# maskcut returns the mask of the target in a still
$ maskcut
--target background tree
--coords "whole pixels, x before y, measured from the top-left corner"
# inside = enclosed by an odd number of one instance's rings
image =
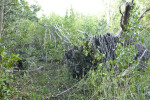
[[[36,14],[40,9],[40,7],[39,6],[31,5],[31,7],[29,7],[28,3],[24,0],[5,0],[4,3],[5,5],[3,13],[4,18],[3,19],[3,33],[7,34],[6,35],[10,32],[8,32],[8,28],[11,24],[12,25],[16,23],[19,23],[19,21],[28,19],[29,20],[38,21],[38,17],[37,19]],[[3,7],[2,5],[1,8]],[[15,28],[15,25],[14,26]]]
[[[1,39],[2,29],[3,22],[4,10],[4,4],[5,0],[1,0],[1,4],[0,15],[0,37]]]

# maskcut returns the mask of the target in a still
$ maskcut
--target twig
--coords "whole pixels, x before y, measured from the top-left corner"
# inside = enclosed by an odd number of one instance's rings
[[[139,59],[140,60],[141,60],[148,49],[146,49],[143,53]]]

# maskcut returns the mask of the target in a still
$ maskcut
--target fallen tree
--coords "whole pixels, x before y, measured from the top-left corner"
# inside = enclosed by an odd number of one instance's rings
[[[78,78],[82,76],[84,73],[84,75],[87,74],[87,73],[92,67],[97,65],[100,62],[92,55],[96,54],[96,53],[98,49],[100,53],[105,55],[105,57],[104,57],[99,61],[104,64],[102,65],[105,66],[107,69],[108,70],[112,69],[108,67],[106,63],[108,61],[111,59],[114,60],[116,57],[115,51],[115,47],[117,43],[118,42],[119,42],[117,37],[112,36],[110,33],[105,34],[107,35],[99,35],[98,37],[94,37],[89,40],[86,41],[85,48],[81,47],[77,47],[77,46],[72,49],[69,50],[65,52],[65,53],[67,60],[67,65],[69,69],[69,72],[71,72],[73,76],[73,78],[77,77]],[[86,56],[83,50],[84,49],[86,49],[88,53]],[[90,42],[91,44],[91,49],[89,46]]]
[[[117,56],[115,52],[117,43],[119,43],[123,46],[126,47],[129,45],[134,45],[137,52],[136,56],[134,58],[135,61],[139,61],[138,66],[140,65],[140,67],[139,69],[145,70],[145,67],[147,62],[150,58],[150,51],[142,44],[137,41],[138,42],[134,42],[134,38],[130,37],[126,34],[125,33],[129,24],[130,12],[132,7],[133,1],[131,2],[127,2],[125,6],[125,10],[122,14],[121,7],[119,8],[121,15],[120,26],[121,28],[117,34],[118,35],[114,36],[109,33],[108,33],[104,35],[94,36],[91,39],[91,37],[85,41],[85,44],[81,46],[74,46],[74,48],[67,50],[65,53],[67,60],[67,65],[70,73],[72,74],[73,78],[81,78],[83,74],[86,75],[91,68],[95,69],[95,66],[100,63],[102,63],[103,67],[104,67],[109,71],[110,71],[112,67],[117,67],[117,66],[112,64],[111,67],[108,67],[106,63],[110,60],[115,60]],[[101,57],[100,61],[94,58],[95,53],[96,55],[97,50],[98,50],[102,57]],[[138,20],[139,22],[146,12],[150,10],[148,8],[140,17]],[[126,41],[122,42],[120,41],[120,39],[124,39]],[[84,52],[85,50],[89,52],[86,55]],[[91,49],[89,45],[89,44],[91,44]],[[127,39],[128,38],[130,39]]]

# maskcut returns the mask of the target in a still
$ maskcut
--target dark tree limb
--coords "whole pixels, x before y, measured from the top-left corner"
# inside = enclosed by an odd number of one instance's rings
[[[135,0],[132,0],[132,4],[134,1]]]
[[[125,30],[126,32],[125,26],[128,26],[129,22],[129,19],[131,7],[134,0],[131,1],[133,2],[127,2],[125,6],[125,10],[122,14],[121,7],[120,5],[119,10],[119,11],[121,15],[120,24],[121,29],[119,30],[116,36],[121,37],[122,37],[122,36],[124,32]]]
[[[123,26],[125,26],[127,26],[129,22],[128,19],[129,21],[130,12],[132,4],[131,2],[127,2],[126,5],[124,14],[123,19]],[[123,31],[124,30],[126,29],[123,27]]]

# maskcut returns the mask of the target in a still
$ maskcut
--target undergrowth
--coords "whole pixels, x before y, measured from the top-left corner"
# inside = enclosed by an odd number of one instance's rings
[[[113,68],[109,71],[104,68],[100,62],[96,67],[96,70],[90,70],[81,80],[73,79],[69,72],[65,62],[65,57],[63,57],[65,46],[69,45],[68,41],[72,39],[71,43],[75,43],[71,47],[74,45],[84,45],[84,42],[88,35],[96,33],[96,30],[100,33],[104,32],[108,27],[106,22],[101,20],[100,19],[99,23],[97,18],[90,16],[86,17],[84,16],[80,16],[71,11],[71,15],[66,14],[65,18],[58,16],[54,14],[48,18],[43,16],[39,21],[41,24],[27,20],[22,20],[18,25],[13,26],[13,24],[8,27],[9,35],[8,33],[2,42],[4,46],[0,46],[0,99],[7,100],[59,100],[124,100],[150,100],[150,61],[146,61],[147,65],[144,71],[138,71],[140,61],[135,61],[134,58],[136,56],[137,52],[134,45],[122,45],[124,42],[129,40],[129,38],[134,38],[133,44],[137,42],[143,43],[145,42],[149,48],[148,42],[144,40],[138,32],[142,31],[140,23],[138,21],[139,16],[138,8],[133,6],[131,14],[130,23],[124,35],[128,35],[128,38],[119,40],[122,42],[117,44],[116,48],[117,48],[116,52],[117,56],[116,60],[113,61],[111,60],[107,62],[107,65]],[[13,63],[22,58],[18,57],[20,56],[27,59],[28,63],[27,65],[31,65],[30,67],[37,65],[43,66],[43,70],[38,70],[34,72],[22,72],[14,73],[9,70]],[[95,55],[92,56],[98,61],[106,55],[101,55],[99,52]],[[48,58],[43,62],[38,61],[39,58],[44,55]],[[98,25],[105,27],[102,31]],[[88,53],[88,49],[83,52],[87,55]],[[149,31],[144,34],[145,38]],[[94,26],[98,27],[97,30]],[[61,41],[66,40],[64,43]],[[65,38],[69,36],[69,39]],[[11,54],[13,52],[16,54]],[[12,27],[15,27],[13,30]],[[44,27],[41,25],[45,25]],[[5,49],[6,45],[7,49]],[[19,54],[21,55],[14,55]]]

